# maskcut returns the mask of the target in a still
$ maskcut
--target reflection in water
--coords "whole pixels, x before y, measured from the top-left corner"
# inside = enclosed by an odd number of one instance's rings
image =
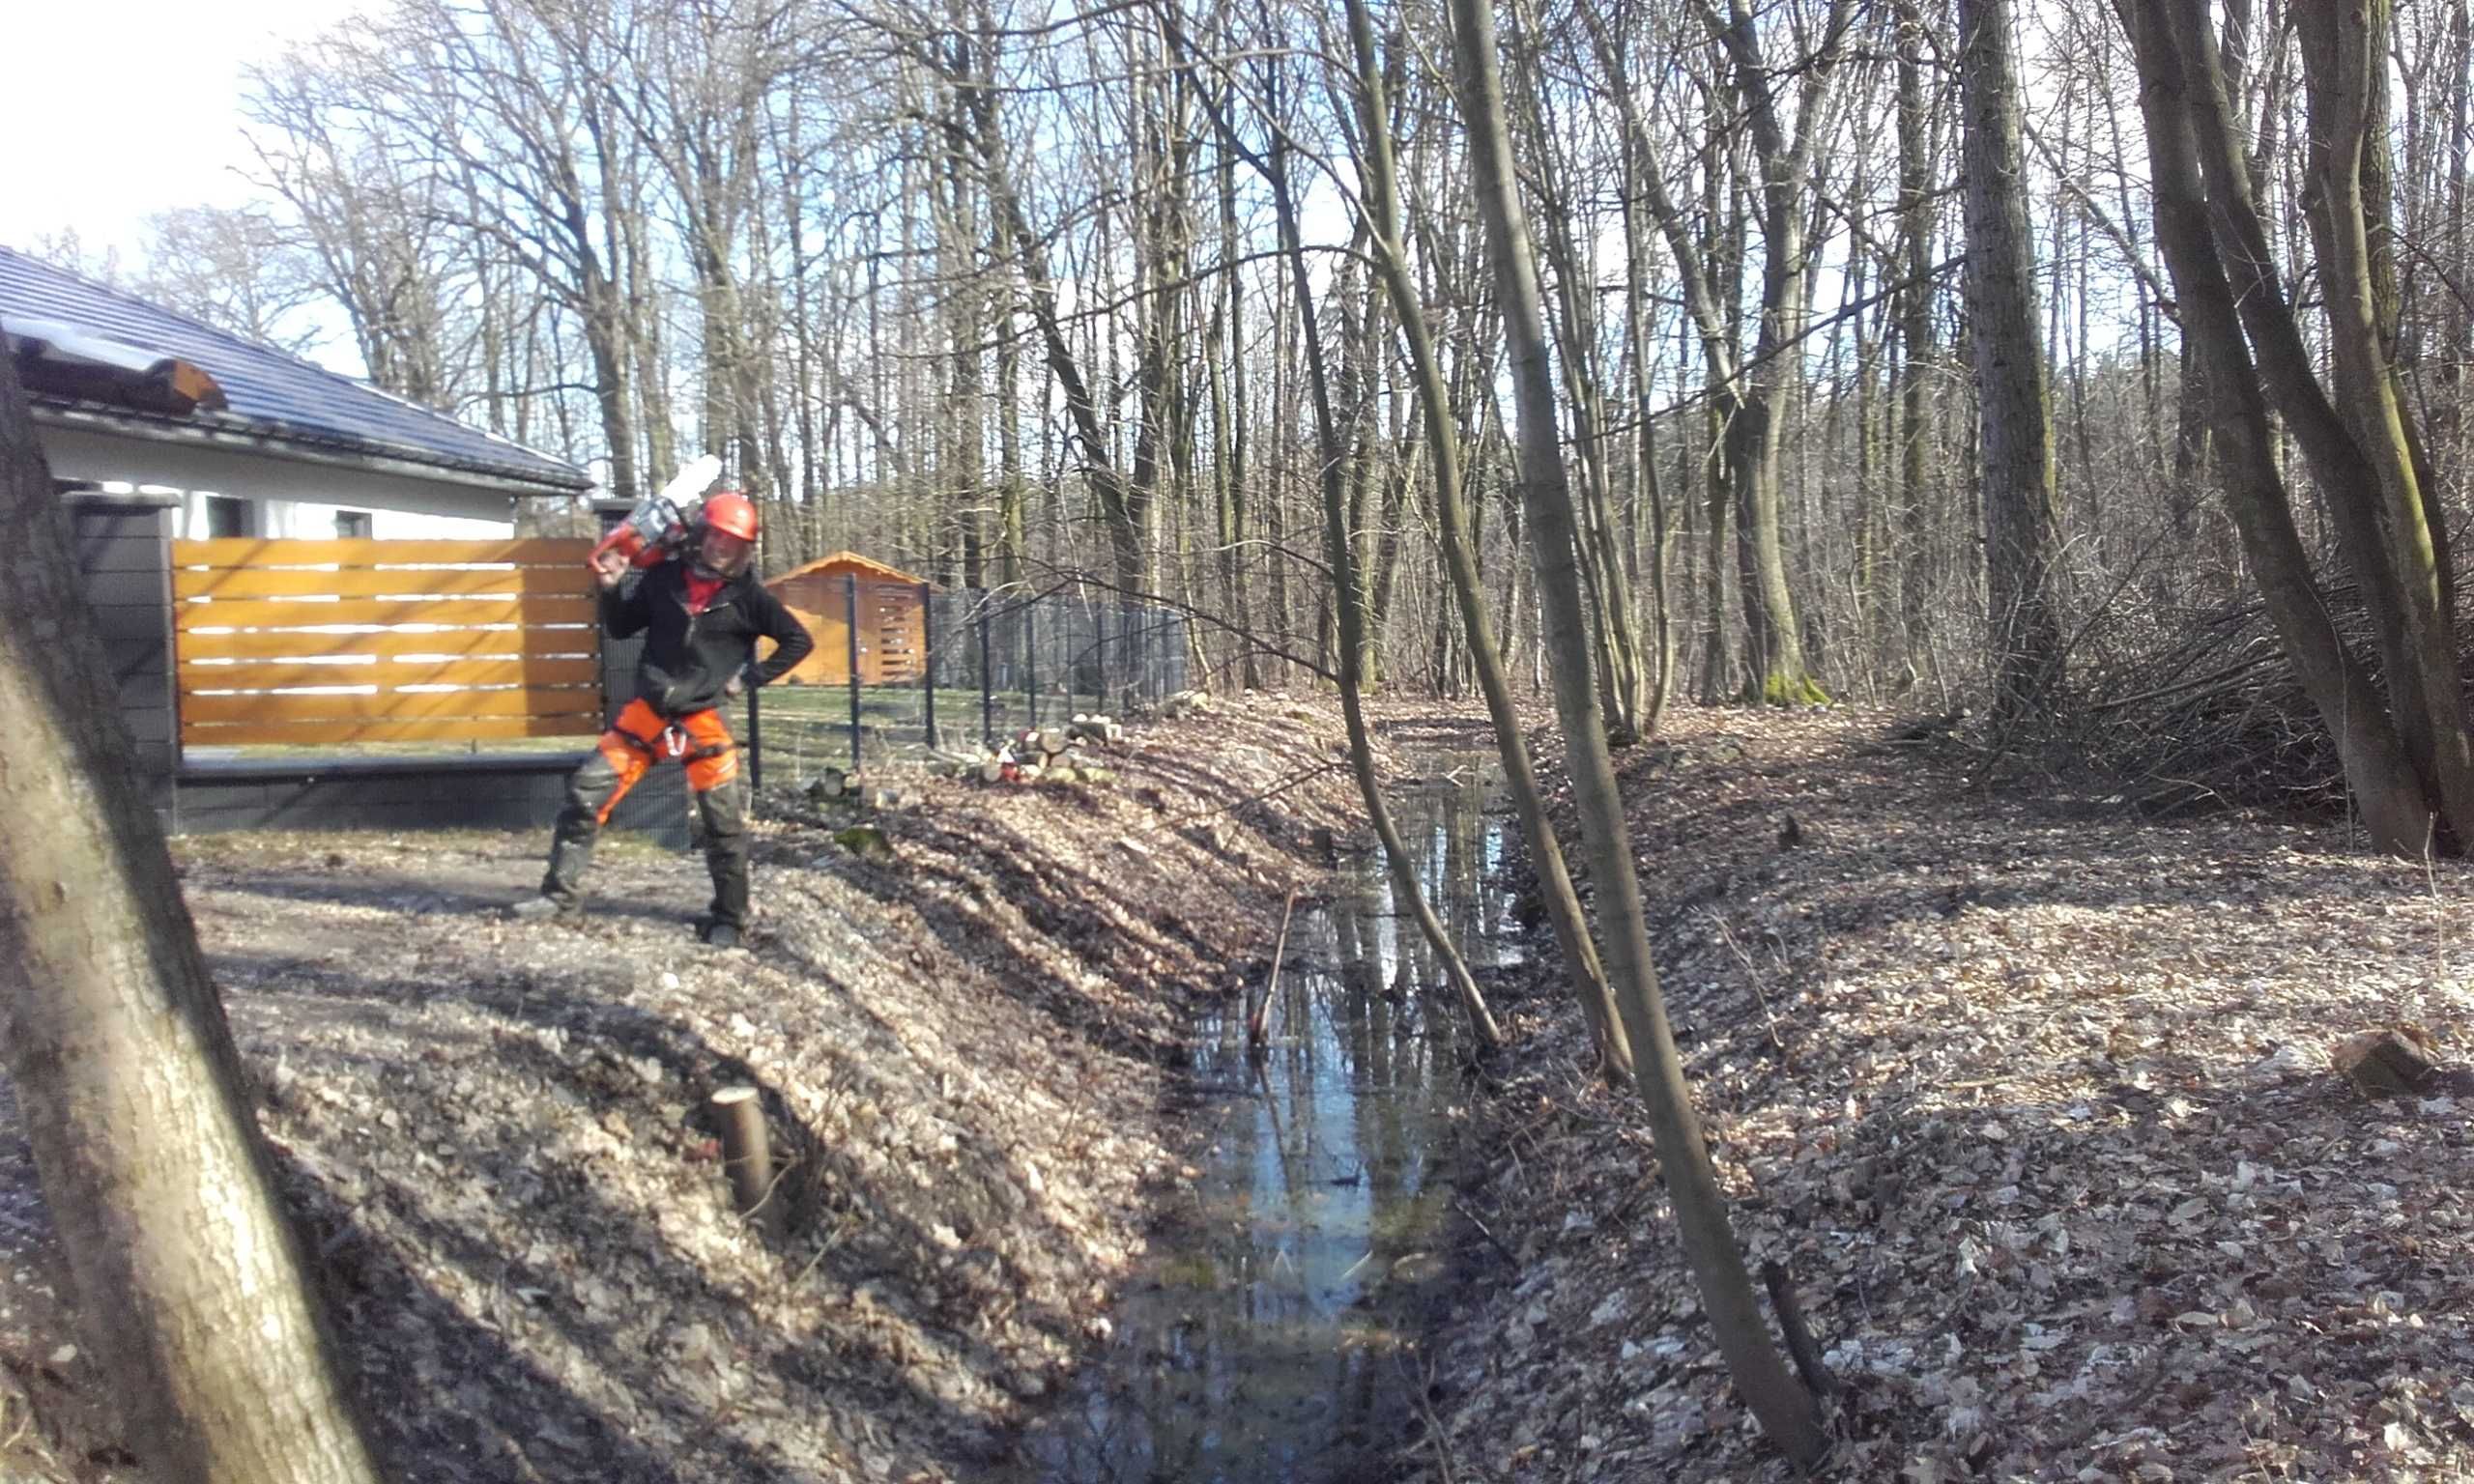
[[[1431,1254],[1451,1193],[1439,1166],[1450,1105],[1459,1097],[1463,1025],[1440,969],[1410,917],[1396,910],[1378,861],[1344,874],[1324,909],[1296,917],[1265,1057],[1248,1058],[1239,1004],[1204,1016],[1195,1027],[1193,1068],[1211,1149],[1184,1220],[1159,1238],[1116,1312],[1112,1346],[1023,1442],[1018,1477],[1045,1481],[1337,1481],[1369,1476],[1403,1444],[1412,1412],[1401,1342],[1443,1271]],[[1487,813],[1486,758],[1455,756],[1438,760],[1463,782],[1393,800],[1422,885],[1476,969],[1515,959],[1502,821]]]

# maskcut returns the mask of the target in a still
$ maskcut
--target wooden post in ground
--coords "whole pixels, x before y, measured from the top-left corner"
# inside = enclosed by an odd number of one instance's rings
[[[710,1099],[720,1124],[725,1171],[732,1182],[734,1212],[743,1217],[756,1213],[764,1205],[772,1184],[773,1170],[760,1093],[756,1088],[742,1085],[724,1088],[714,1093]]]

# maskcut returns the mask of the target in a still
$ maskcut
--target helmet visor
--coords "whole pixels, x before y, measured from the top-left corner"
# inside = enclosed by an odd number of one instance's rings
[[[753,549],[752,542],[714,528],[707,527],[703,533],[698,550],[698,565],[717,575],[728,577],[736,575],[745,567]]]

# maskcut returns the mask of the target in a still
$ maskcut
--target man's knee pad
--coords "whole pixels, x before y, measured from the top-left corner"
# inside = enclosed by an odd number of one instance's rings
[[[594,753],[579,765],[570,776],[568,786],[569,800],[574,803],[596,809],[619,785],[621,774],[602,754]]]
[[[735,780],[711,788],[696,791],[694,795],[706,838],[711,842],[732,841],[743,836],[745,831],[745,811],[743,791]]]

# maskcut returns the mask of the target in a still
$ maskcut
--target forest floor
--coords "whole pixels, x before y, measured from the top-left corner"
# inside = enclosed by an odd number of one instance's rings
[[[1264,697],[1136,733],[1109,787],[1049,790],[928,783],[917,805],[877,815],[895,857],[853,857],[803,808],[760,826],[753,946],[715,954],[688,941],[706,889],[700,859],[614,842],[594,871],[600,908],[578,925],[515,926],[491,910],[533,890],[543,840],[501,835],[254,835],[176,842],[186,888],[356,1381],[397,1478],[421,1481],[994,1480],[1017,1432],[1086,1361],[1150,1223],[1193,1176],[1166,1110],[1192,1007],[1259,978],[1286,891],[1315,881],[1360,816],[1328,703]],[[1869,1480],[2474,1480],[2474,1137],[2462,1074],[2418,1098],[2369,1101],[2329,1070],[2330,1048],[2357,1031],[2410,1026],[2460,1066],[2474,1043],[2474,868],[2376,860],[2336,827],[2245,813],[2159,825],[2089,785],[1984,765],[1955,740],[1895,745],[1884,714],[1686,712],[1622,762],[1665,987],[1742,1243],[1789,1270],[1837,1379],[1831,1478]],[[1468,1108],[1461,1285],[1429,1352],[1435,1434],[1403,1442],[1403,1472],[1439,1481],[1787,1479],[1732,1393],[1692,1297],[1636,1106],[1586,1075],[1579,1023],[1540,933],[1528,979],[1496,982],[1512,1045]],[[27,1156],[0,1083],[0,1480],[129,1479],[101,1378],[77,1349]],[[760,1086],[789,1170],[777,1228],[732,1216],[705,1099],[731,1083]]]
[[[2444,1069],[2474,1059],[2474,865],[2377,859],[2341,827],[2242,813],[2168,825],[2142,819],[2101,786],[2002,769],[1952,740],[1898,746],[1891,717],[1845,712],[1766,715],[1682,711],[1661,740],[1620,758],[1666,994],[1740,1240],[1754,1260],[1783,1263],[1839,1383],[1829,1477],[1853,1480],[2474,1480],[2474,1077],[2447,1072],[2422,1096],[2370,1100],[2331,1071],[2331,1049],[2355,1033],[2399,1026],[2432,1040]],[[1493,1240],[1468,1242],[1468,1261],[1496,1269],[1435,1359],[1442,1433],[1411,1454],[1432,1480],[1742,1480],[1789,1478],[1730,1388],[1679,1252],[1649,1138],[1631,1103],[1585,1075],[1578,1016],[1544,972],[1531,997],[1512,1006],[1507,1083],[1470,1137],[1486,1161],[1465,1198]]]
[[[853,819],[786,799],[757,831],[757,919],[748,948],[716,953],[690,939],[708,890],[701,858],[611,841],[594,868],[595,909],[577,924],[516,925],[498,910],[536,891],[547,835],[260,834],[175,841],[185,890],[244,1055],[288,1197],[303,1220],[345,1356],[394,1478],[409,1481],[981,1480],[998,1475],[1016,1428],[1092,1353],[1113,1291],[1156,1209],[1189,1178],[1159,1116],[1196,997],[1230,993],[1269,944],[1287,891],[1324,869],[1329,836],[1358,816],[1331,704],[1265,697],[1225,703],[1216,718],[1136,728],[1108,785],[1021,787],[927,780],[916,804],[875,814],[893,858],[853,856],[831,834]],[[0,1079],[0,1480],[134,1478],[101,1375],[74,1341],[66,1275]],[[761,1088],[783,1176],[778,1227],[733,1214],[706,1100],[732,1083]]]

